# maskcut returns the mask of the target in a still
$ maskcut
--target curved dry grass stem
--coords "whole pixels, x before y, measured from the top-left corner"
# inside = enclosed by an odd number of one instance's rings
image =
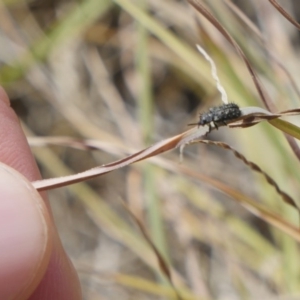
[[[236,150],[229,145],[223,142],[207,140],[199,140],[191,142],[194,143],[201,143],[218,146],[224,149],[229,150],[239,159],[244,162],[244,164],[251,168],[254,171],[259,173],[263,175],[268,183],[275,188],[276,192],[280,195],[284,202],[288,204],[297,209],[298,213],[300,213],[300,209],[295,201],[286,193],[281,190],[275,180],[265,172],[256,164],[246,159],[246,157]]]
[[[247,26],[255,35],[259,40],[263,46],[269,58],[283,71],[290,83],[292,88],[299,99],[300,97],[300,90],[296,83],[296,82],[291,73],[284,64],[277,56],[267,44],[267,41],[259,29],[256,24],[255,25],[251,19],[236,5],[232,2],[228,0],[225,0],[225,3],[231,10],[243,23],[243,25]]]
[[[123,201],[122,203],[125,210],[126,210],[140,230],[144,238],[147,242],[154,253],[158,261],[159,266],[162,273],[166,278],[173,289],[176,296],[178,300],[183,300],[173,281],[172,277],[171,270],[169,267],[167,262],[154,243],[148,233],[148,232],[143,224],[143,222],[137,217],[135,215],[130,209]]]
[[[251,75],[252,78],[256,88],[259,94],[261,99],[268,110],[273,111],[275,111],[275,108],[272,102],[267,94],[263,88],[255,71],[252,67],[249,61],[240,47],[231,36],[229,33],[215,17],[207,10],[203,4],[202,4],[197,0],[186,0],[198,11],[217,28],[232,46],[234,47],[245,63],[248,70]]]
[[[277,1],[273,0],[268,0],[288,21],[290,21],[299,31],[300,29],[300,24],[285,10]]]

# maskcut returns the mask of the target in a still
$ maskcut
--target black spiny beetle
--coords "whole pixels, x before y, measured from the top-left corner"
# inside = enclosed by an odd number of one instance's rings
[[[200,118],[198,123],[192,123],[187,125],[194,125],[203,126],[208,124],[209,128],[209,132],[210,132],[212,127],[212,123],[217,130],[218,128],[218,124],[221,125],[219,124],[227,125],[226,121],[235,119],[240,117],[241,113],[240,109],[238,105],[234,103],[227,103],[229,104],[224,104],[220,106],[210,108],[207,113],[200,114]]]

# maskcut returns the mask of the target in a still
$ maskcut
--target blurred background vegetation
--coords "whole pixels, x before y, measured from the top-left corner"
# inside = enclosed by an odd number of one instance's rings
[[[2,0],[0,6],[0,79],[7,92],[28,136],[61,136],[101,141],[102,149],[93,151],[81,150],[55,145],[47,147],[32,147],[44,179],[75,173],[116,160],[163,139],[187,130],[187,124],[197,121],[199,112],[221,103],[208,63],[196,50],[195,44],[200,44],[215,61],[221,81],[231,100],[241,106],[263,106],[244,63],[223,36],[190,5],[185,0],[80,0]],[[230,153],[214,146],[200,144],[186,147],[182,164],[189,172],[180,172],[179,152],[175,151],[133,165],[86,182],[50,191],[49,195],[55,218],[63,243],[79,274],[85,299],[176,299],[176,294],[157,263],[157,256],[143,235],[129,211],[141,222],[169,266],[174,285],[184,299],[300,299],[300,270],[299,245],[293,238],[248,211],[234,199],[209,184],[210,179],[224,183],[226,188],[263,205],[268,210],[276,214],[280,223],[286,221],[297,226],[299,222],[298,213],[282,201],[273,188],[269,187],[262,176],[254,174]],[[227,0],[198,0],[206,6],[235,39],[244,51],[257,72],[278,111],[299,107],[299,97],[289,77],[300,79],[299,32],[266,0],[231,1]],[[299,205],[300,187],[299,163],[282,133],[267,124],[261,124],[247,129],[222,128],[209,134],[209,139],[224,141],[237,149],[271,175],[282,189],[292,196]],[[296,19],[300,19],[300,1],[279,1]],[[299,116],[288,119],[298,125]]]

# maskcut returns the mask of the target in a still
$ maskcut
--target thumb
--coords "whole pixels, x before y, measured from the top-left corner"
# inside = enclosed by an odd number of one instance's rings
[[[40,196],[27,179],[14,170],[5,165],[0,163],[0,299],[27,299],[39,283],[45,271],[48,264],[51,250],[51,245],[52,235],[49,231],[49,217],[43,201]]]

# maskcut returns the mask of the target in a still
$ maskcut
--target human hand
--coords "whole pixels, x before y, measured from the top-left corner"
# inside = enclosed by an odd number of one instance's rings
[[[0,299],[61,300],[71,299],[76,300],[81,299],[81,292],[78,277],[72,264],[63,249],[56,230],[45,194],[40,194],[31,186],[30,181],[40,179],[40,175],[17,117],[10,107],[8,97],[0,86],[0,88],[0,170]]]

